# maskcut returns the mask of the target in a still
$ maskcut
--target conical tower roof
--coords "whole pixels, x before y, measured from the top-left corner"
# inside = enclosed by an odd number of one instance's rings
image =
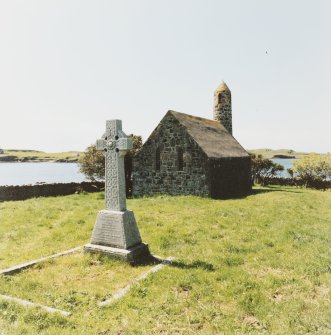
[[[224,81],[222,81],[220,85],[216,88],[215,92],[217,92],[230,91],[230,90]]]

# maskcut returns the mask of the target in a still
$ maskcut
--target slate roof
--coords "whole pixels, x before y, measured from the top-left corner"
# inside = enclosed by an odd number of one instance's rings
[[[190,115],[169,110],[167,115],[171,115],[177,119],[183,127],[184,126],[189,134],[196,142],[209,158],[239,157],[248,157],[249,155],[243,147],[239,143],[225,128],[220,122],[203,118]]]

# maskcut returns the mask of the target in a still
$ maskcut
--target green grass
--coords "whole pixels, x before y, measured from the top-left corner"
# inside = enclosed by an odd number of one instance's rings
[[[44,161],[42,162],[64,160],[70,162],[77,162],[80,152],[74,151],[55,153],[48,153],[40,151],[28,150],[4,150],[4,154],[0,154],[0,160],[4,160],[8,159],[14,161]]]
[[[126,285],[151,266],[131,267],[120,262],[78,253],[46,262],[12,277],[0,277],[0,294],[7,294],[71,311],[73,316],[66,318],[0,300],[0,328],[6,334],[246,334],[331,334],[331,192],[287,187],[255,188],[254,194],[246,198],[220,201],[196,197],[171,197],[163,196],[129,200],[128,207],[134,211],[144,241],[149,243],[151,251],[157,255],[176,257],[175,263],[152,275],[111,306],[104,308],[97,307],[96,302],[108,297],[119,288]],[[103,207],[102,194],[83,194],[69,196],[0,203],[0,269],[81,245],[89,241],[97,211]]]
[[[120,289],[124,286],[134,281],[139,275],[148,270],[151,266],[145,266],[133,267],[118,261],[113,261],[97,255],[85,255],[82,251],[54,260],[54,259],[35,265],[33,269],[26,270],[21,273],[14,276],[8,276],[2,282],[2,291],[11,296],[18,296],[22,299],[35,301],[41,304],[76,313],[84,313],[89,309],[93,309],[98,302],[109,298]]]

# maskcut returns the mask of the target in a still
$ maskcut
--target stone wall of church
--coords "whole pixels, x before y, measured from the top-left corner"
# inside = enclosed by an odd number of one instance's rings
[[[217,199],[237,197],[249,194],[251,191],[252,186],[251,169],[251,161],[250,157],[226,157],[228,158],[216,159],[209,159],[208,164],[208,179],[210,182],[210,196]]]
[[[171,115],[165,117],[154,131],[148,140],[144,145],[142,151],[134,158],[133,167],[133,196],[137,196],[157,194],[186,195],[193,195],[208,196],[210,192],[207,179],[207,157],[196,143],[187,133],[180,123]]]

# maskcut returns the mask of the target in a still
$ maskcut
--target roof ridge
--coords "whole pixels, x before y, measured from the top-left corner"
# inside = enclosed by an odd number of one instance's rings
[[[218,124],[224,127],[219,121],[211,119],[208,119],[203,117],[197,116],[190,114],[180,112],[172,110],[168,110],[167,114],[168,113],[170,113],[175,115],[178,114],[188,116],[196,119],[209,121],[214,123],[218,125]]]
[[[169,110],[166,115],[170,115],[176,119],[186,130],[187,133],[209,158],[232,157],[244,157],[249,156],[247,152],[240,144],[226,129],[219,121],[204,118],[170,110]]]

